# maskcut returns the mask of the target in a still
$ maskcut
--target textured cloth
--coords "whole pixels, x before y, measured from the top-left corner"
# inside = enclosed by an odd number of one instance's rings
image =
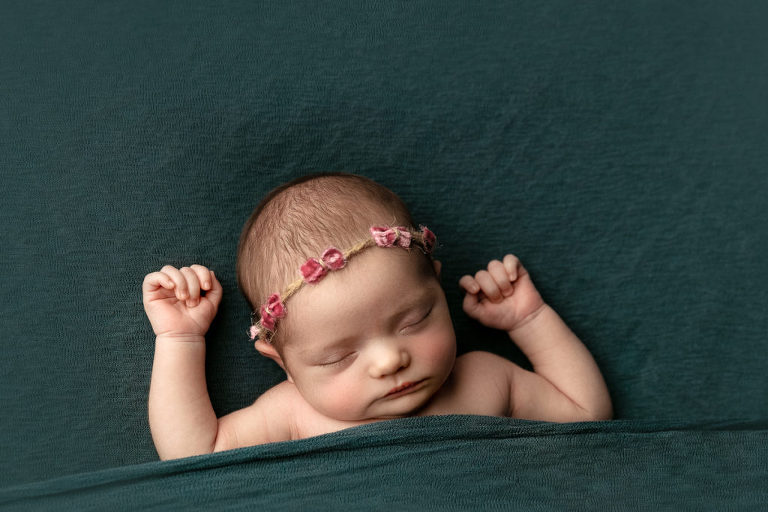
[[[97,490],[137,500],[145,485],[156,504],[190,492],[226,504],[229,481],[264,487],[259,499],[302,500],[316,491],[315,476],[328,470],[338,491],[366,499],[398,493],[382,476],[418,483],[423,468],[442,468],[441,478],[463,500],[514,496],[516,485],[536,485],[529,495],[577,505],[583,489],[622,490],[635,497],[666,480],[694,503],[703,505],[710,492],[744,496],[748,505],[760,496],[752,476],[765,476],[765,424],[768,419],[768,200],[768,58],[768,8],[759,2],[706,2],[578,3],[554,0],[541,2],[230,2],[189,6],[188,2],[17,2],[4,4],[0,18],[0,344],[0,490],[33,483],[22,495],[95,503]],[[214,270],[224,286],[224,302],[208,336],[207,377],[212,403],[219,416],[245,406],[283,377],[278,367],[255,352],[247,334],[250,313],[235,284],[235,253],[241,226],[264,193],[295,176],[317,171],[356,171],[389,186],[411,206],[414,217],[438,233],[442,276],[462,351],[484,349],[527,364],[505,335],[482,328],[463,314],[457,280],[512,252],[520,257],[543,295],[587,345],[605,376],[620,422],[574,431],[533,423],[518,437],[519,422],[461,418],[460,425],[436,419],[356,430],[315,441],[259,448],[187,462],[157,464],[146,417],[154,338],[141,304],[141,279],[164,265],[205,264]],[[384,447],[404,429],[419,463]],[[450,494],[420,490],[413,503],[449,501]],[[632,422],[654,421],[657,428],[636,435]],[[751,426],[741,431],[705,430],[712,424]],[[491,458],[494,471],[483,471],[479,453]],[[464,440],[475,421],[481,434]],[[712,488],[715,475],[730,486]],[[406,425],[424,426],[427,438]]]
[[[0,506],[22,510],[144,510],[153,506],[165,510],[225,509],[230,510],[543,510],[760,510],[768,503],[768,462],[768,431],[748,425],[697,425],[693,431],[684,425],[623,422],[556,425],[487,417],[450,416],[430,418],[413,418],[383,422],[302,441],[274,444],[161,463],[151,463],[80,475],[0,491]]]

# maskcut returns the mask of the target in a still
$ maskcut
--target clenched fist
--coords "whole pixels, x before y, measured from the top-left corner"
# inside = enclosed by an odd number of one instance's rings
[[[543,308],[544,302],[532,282],[529,275],[516,256],[507,254],[502,261],[494,260],[489,263],[486,270],[480,270],[474,276],[466,275],[460,279],[459,284],[464,291],[463,309],[471,317],[489,327],[509,331],[519,327]]]
[[[201,336],[206,333],[217,312],[223,294],[223,290],[213,271],[201,265],[194,265],[178,269],[167,264],[160,271],[148,274],[143,280],[143,302],[145,310],[156,335]]]

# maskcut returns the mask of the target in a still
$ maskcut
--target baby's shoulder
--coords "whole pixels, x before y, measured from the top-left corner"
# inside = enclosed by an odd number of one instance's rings
[[[457,357],[454,369],[454,372],[465,380],[470,380],[505,379],[510,376],[514,365],[511,361],[490,352],[482,351],[472,351]]]
[[[434,409],[428,413],[451,414],[474,414],[500,416],[508,415],[509,408],[511,376],[513,363],[497,355],[488,352],[478,351],[473,351],[457,357],[453,372],[434,402]]]
[[[263,392],[258,398],[254,404],[272,410],[278,410],[283,416],[291,417],[297,403],[301,399],[300,395],[293,384],[285,380]]]
[[[493,365],[498,364],[501,362],[510,362],[506,359],[490,352],[477,350],[469,352],[457,357],[457,364],[462,363],[460,364],[477,365],[491,364]]]

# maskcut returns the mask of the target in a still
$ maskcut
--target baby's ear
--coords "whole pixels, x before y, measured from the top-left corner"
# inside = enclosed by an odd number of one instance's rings
[[[260,339],[255,342],[255,347],[258,352],[262,355],[271,359],[277,363],[283,370],[287,372],[286,368],[281,356],[274,346],[270,343],[266,341]],[[292,381],[289,374],[288,376],[289,381]]]
[[[438,260],[433,260],[432,264],[437,276],[440,277],[441,269],[442,265],[440,261]]]

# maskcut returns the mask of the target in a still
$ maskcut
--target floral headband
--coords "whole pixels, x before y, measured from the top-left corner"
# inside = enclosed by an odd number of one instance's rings
[[[401,226],[371,226],[370,231],[371,237],[358,243],[351,248],[343,252],[335,247],[331,247],[325,250],[319,259],[310,257],[298,270],[302,277],[289,285],[281,294],[275,293],[270,296],[265,304],[260,307],[259,312],[253,312],[251,316],[251,326],[248,334],[252,340],[259,339],[269,342],[274,334],[277,320],[284,317],[286,313],[285,301],[298,291],[305,284],[315,284],[324,278],[329,271],[335,271],[343,268],[351,257],[372,246],[385,247],[399,247],[409,250],[412,245],[416,245],[426,254],[431,254],[434,248],[436,240],[434,233],[424,226],[420,226],[420,232]]]

